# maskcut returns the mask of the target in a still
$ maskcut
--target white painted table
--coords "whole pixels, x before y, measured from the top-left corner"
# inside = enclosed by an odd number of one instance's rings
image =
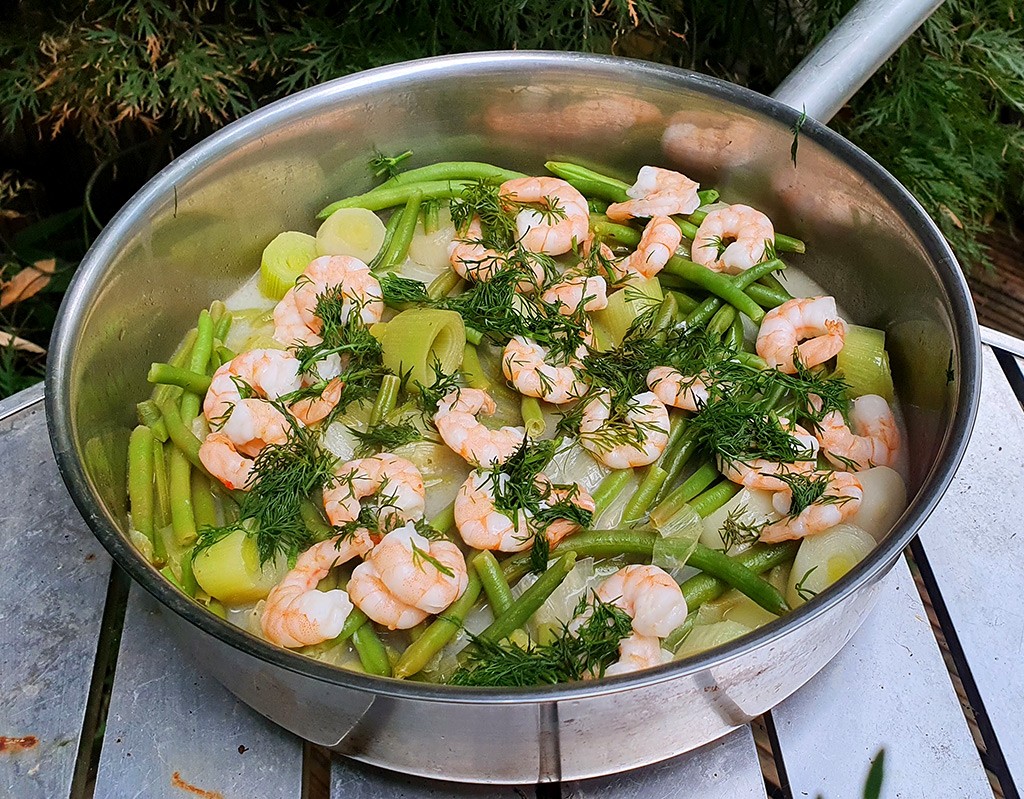
[[[342,798],[538,797],[743,799],[768,796],[751,729],[747,726],[706,747],[658,765],[607,778],[565,784],[521,787],[460,786],[405,777],[336,758],[322,784],[316,779],[315,758],[302,741],[267,722],[182,658],[164,631],[159,606],[117,572],[72,505],[53,463],[38,386],[0,403],[0,459],[6,479],[0,533],[0,798],[55,799],[92,792],[100,799],[167,799]],[[951,666],[963,684],[982,740],[976,745],[907,562],[901,560],[888,578],[875,611],[849,645],[815,679],[765,717],[783,791],[772,796],[847,799],[859,797],[871,760],[883,746],[886,750],[884,797],[907,799],[970,799],[993,796],[990,779],[1011,799],[1024,787],[1024,536],[1024,487],[1022,480],[1024,370],[1011,354],[985,347],[982,405],[968,453],[949,491],[910,549],[952,655]],[[104,682],[113,679],[109,709],[99,706]],[[102,746],[97,774],[87,773],[96,746]]]

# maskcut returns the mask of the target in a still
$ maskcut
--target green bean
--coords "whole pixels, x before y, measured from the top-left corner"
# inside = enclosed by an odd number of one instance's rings
[[[156,362],[151,364],[147,378],[148,382],[155,384],[167,384],[177,386],[195,394],[206,394],[212,379],[204,373],[200,374],[191,370],[173,366],[167,363]]]
[[[200,312],[197,330],[197,337],[189,361],[189,370],[200,375],[205,375],[213,347],[214,332],[212,318],[206,309]],[[180,410],[183,422],[189,423],[198,415],[201,402],[201,392],[186,390],[182,397]]]
[[[479,345],[483,340],[483,333],[480,331],[466,325],[465,332],[467,342],[475,346]]]
[[[184,422],[175,403],[172,401],[160,406],[171,442],[184,453],[190,463],[200,469],[205,469],[199,458],[199,451],[201,443]]]
[[[680,485],[666,496],[659,504],[651,514],[652,521],[662,525],[678,513],[683,507],[711,485],[719,475],[719,471],[713,462],[705,462]]]
[[[522,395],[520,404],[523,421],[526,432],[529,437],[535,439],[542,437],[546,429],[546,423],[538,398]]]
[[[569,550],[553,564],[502,613],[498,614],[493,622],[478,636],[483,640],[496,643],[506,638],[526,623],[564,580],[575,565],[577,554]]]
[[[699,306],[700,302],[681,291],[672,290],[667,292],[675,298],[677,306],[680,312],[685,314],[689,314]]]
[[[423,199],[422,193],[417,191],[411,194],[404,207],[402,217],[396,228],[387,252],[381,263],[380,268],[384,270],[393,270],[403,263],[407,256],[410,244],[414,235]]]
[[[678,308],[675,298],[671,293],[667,293],[663,298],[655,314],[651,327],[651,333],[659,337],[662,342],[665,338],[665,331],[675,323],[677,314]]]
[[[668,488],[674,483],[697,449],[697,434],[694,429],[688,427],[682,435],[675,451],[660,464],[668,475],[661,491],[655,499],[659,504],[662,500],[662,496],[668,492]]]
[[[707,574],[711,574],[736,588],[766,610],[777,615],[782,615],[790,610],[784,598],[777,588],[761,578],[754,572],[727,555],[723,552],[698,544],[686,563]]]
[[[390,677],[392,672],[386,649],[377,634],[372,624],[362,624],[355,631],[352,637],[353,644],[358,655],[363,668],[368,674]]]
[[[629,247],[635,247],[639,244],[642,232],[632,227],[611,222],[604,217],[592,216],[590,222],[590,229],[599,239],[608,239],[618,244]]]
[[[788,236],[783,234],[776,234],[775,239],[775,248],[777,252],[785,252],[802,253],[806,252],[806,247],[805,242],[797,238]]]
[[[171,524],[171,514],[167,468],[164,448],[161,442],[155,441],[153,445],[153,464],[155,495],[155,505],[154,512],[156,529],[161,529]],[[160,539],[159,534],[155,538]]]
[[[667,478],[668,472],[653,463],[648,469],[637,490],[628,502],[623,511],[622,520],[624,524],[643,519],[648,509]]]
[[[460,630],[466,617],[476,602],[482,590],[482,583],[476,570],[469,570],[467,586],[461,597],[431,623],[422,636],[408,647],[400,657],[394,669],[394,677],[403,678],[419,673],[427,664]]]
[[[423,203],[421,211],[422,215],[422,225],[425,234],[430,235],[438,230],[440,225],[440,220],[439,215],[440,205],[437,200],[429,201]]]
[[[345,642],[350,638],[369,621],[368,617],[358,608],[353,606],[349,614],[344,623],[339,635],[330,641],[331,646],[335,646]]]
[[[224,312],[220,319],[215,322],[214,331],[214,338],[222,342],[225,340],[229,332],[233,321],[233,314],[225,308]]]
[[[632,469],[613,470],[604,477],[599,485],[592,495],[595,505],[594,518],[599,517],[615,500],[633,476]]]
[[[414,193],[420,192],[423,199],[450,198],[458,195],[473,181],[463,180],[440,180],[436,181],[417,181],[379,188],[363,194],[332,203],[317,213],[317,219],[325,219],[341,208],[364,208],[371,211],[378,211],[405,204]]]
[[[764,315],[764,311],[744,293],[743,288],[734,280],[723,274],[715,272],[705,267],[678,256],[672,256],[662,270],[667,273],[680,276],[719,297],[756,322],[760,322]]]
[[[191,476],[191,491],[195,521],[198,530],[204,527],[216,527],[218,523],[218,517],[209,479],[199,471],[192,471]]]
[[[703,518],[708,516],[721,507],[740,491],[741,486],[728,480],[723,481],[705,491],[690,502],[691,507]]]
[[[170,365],[183,368],[187,367],[199,331],[193,327],[185,336],[177,349],[168,361]],[[160,384],[155,387],[151,395],[150,399],[158,405],[162,406],[166,401],[177,397],[180,392],[179,387]]]
[[[711,204],[718,201],[720,197],[720,193],[714,189],[708,189],[704,190],[701,190],[697,192],[701,205],[702,206]]]
[[[432,300],[437,300],[447,296],[458,286],[461,281],[461,277],[451,269],[449,268],[432,281],[427,288],[427,295]]]
[[[130,434],[128,449],[128,492],[133,528],[153,542],[155,538],[154,495],[154,475],[153,456],[154,436],[149,427],[140,424]]]
[[[489,550],[483,550],[475,555],[471,560],[472,565],[478,575],[495,616],[499,616],[507,611],[513,603],[514,599],[508,584],[494,555]]]
[[[491,387],[491,383],[486,375],[479,359],[478,351],[474,345],[467,343],[464,350],[464,356],[462,366],[460,370],[468,387],[478,389],[487,390]]]
[[[395,409],[402,380],[396,375],[390,374],[383,377],[379,391],[369,417],[369,427],[374,427],[382,421]]]
[[[736,314],[733,319],[726,332],[723,340],[726,347],[732,351],[737,352],[741,350],[744,342],[744,330],[742,320],[740,316]]]
[[[151,400],[145,400],[137,404],[137,416],[140,423],[149,427],[156,439],[161,442],[166,442],[168,438],[168,434],[165,422],[158,406]]]
[[[324,541],[334,536],[335,530],[328,524],[324,520],[319,511],[312,501],[307,498],[299,502],[299,511],[303,524],[313,537],[318,541]]]
[[[664,468],[666,463],[668,463],[675,457],[675,453],[682,444],[689,425],[689,419],[681,413],[673,409],[670,412],[670,428],[669,437],[665,447],[657,463],[658,466]]]
[[[368,265],[372,271],[377,271],[388,254],[398,226],[401,224],[405,211],[404,207],[393,212],[386,223],[384,236],[380,247],[375,255]]]
[[[714,315],[723,305],[723,301],[717,297],[711,296],[706,299],[696,308],[688,314],[684,321],[686,328],[698,328],[707,325]]]
[[[191,467],[184,453],[176,448],[171,448],[168,466],[168,479],[172,528],[177,544],[182,547],[190,546],[196,539],[197,535],[190,481]]]
[[[454,500],[438,513],[429,523],[433,529],[442,534],[447,534],[455,524],[454,515]]]
[[[526,176],[522,173],[481,162],[462,161],[441,162],[399,173],[378,186],[374,191],[418,182],[456,180],[476,181],[480,180],[491,183],[502,183],[509,180]]]
[[[715,337],[720,337],[724,335],[738,315],[735,308],[730,305],[723,305],[712,318],[707,327],[708,333]]]
[[[774,289],[759,283],[754,283],[747,288],[745,292],[750,298],[766,309],[777,307],[792,298],[785,291],[779,292]]]
[[[662,648],[674,653],[690,632],[695,624],[697,614],[695,613],[696,607],[691,607],[687,603],[688,614],[683,624],[678,627],[669,634],[662,642]]]
[[[222,364],[226,363],[234,359],[237,355],[234,351],[224,346],[218,346],[215,350]]]
[[[601,174],[582,166],[565,162],[548,161],[544,164],[546,169],[567,182],[587,197],[595,197],[617,203],[627,202],[630,198],[627,193],[630,184]]]
[[[734,563],[756,574],[760,574],[776,566],[794,559],[800,541],[787,541],[777,544],[757,544],[734,557],[730,558]],[[681,586],[688,608],[692,610],[720,596],[730,586],[725,581],[709,573],[695,575],[684,582]]]

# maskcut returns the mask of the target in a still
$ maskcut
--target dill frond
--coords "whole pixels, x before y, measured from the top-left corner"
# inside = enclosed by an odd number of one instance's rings
[[[508,643],[494,643],[471,636],[470,663],[455,672],[449,680],[451,684],[468,686],[517,687],[564,682],[603,676],[606,668],[618,659],[620,640],[632,634],[632,621],[625,612],[613,605],[594,597],[589,604],[585,598],[576,609],[576,616],[588,613],[586,620],[574,632],[566,622],[557,636],[549,643],[542,645],[529,644],[524,648]]]
[[[382,452],[390,452],[399,447],[422,439],[422,435],[415,425],[407,421],[393,422],[381,422],[365,431],[361,431],[348,426],[349,431],[359,442],[354,454],[358,457],[365,457]]]
[[[375,149],[374,155],[370,160],[368,164],[370,170],[375,177],[381,177],[386,175],[388,179],[394,177],[399,173],[398,164],[412,156],[413,152],[409,150],[394,156],[387,156]]]

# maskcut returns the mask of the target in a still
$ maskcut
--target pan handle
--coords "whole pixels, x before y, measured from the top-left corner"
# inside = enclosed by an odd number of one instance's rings
[[[780,85],[773,94],[774,98],[822,122],[830,120],[894,51],[941,5],[942,0],[860,0]]]

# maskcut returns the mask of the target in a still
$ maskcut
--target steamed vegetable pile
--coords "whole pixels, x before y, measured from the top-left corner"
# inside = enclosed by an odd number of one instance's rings
[[[151,367],[152,397],[140,403],[128,454],[131,537],[143,554],[187,596],[267,640],[339,666],[380,675],[468,685],[527,685],[594,678],[651,667],[723,644],[791,611],[849,572],[888,531],[906,505],[902,451],[883,332],[848,324],[831,297],[792,298],[784,283],[788,256],[804,252],[802,241],[776,233],[766,215],[744,205],[728,204],[676,171],[644,166],[633,186],[574,164],[549,162],[538,178],[477,162],[448,162],[399,172],[407,154],[373,161],[382,185],[324,208],[317,234],[285,231],[267,244],[257,276],[235,295],[203,311],[172,357]]]

